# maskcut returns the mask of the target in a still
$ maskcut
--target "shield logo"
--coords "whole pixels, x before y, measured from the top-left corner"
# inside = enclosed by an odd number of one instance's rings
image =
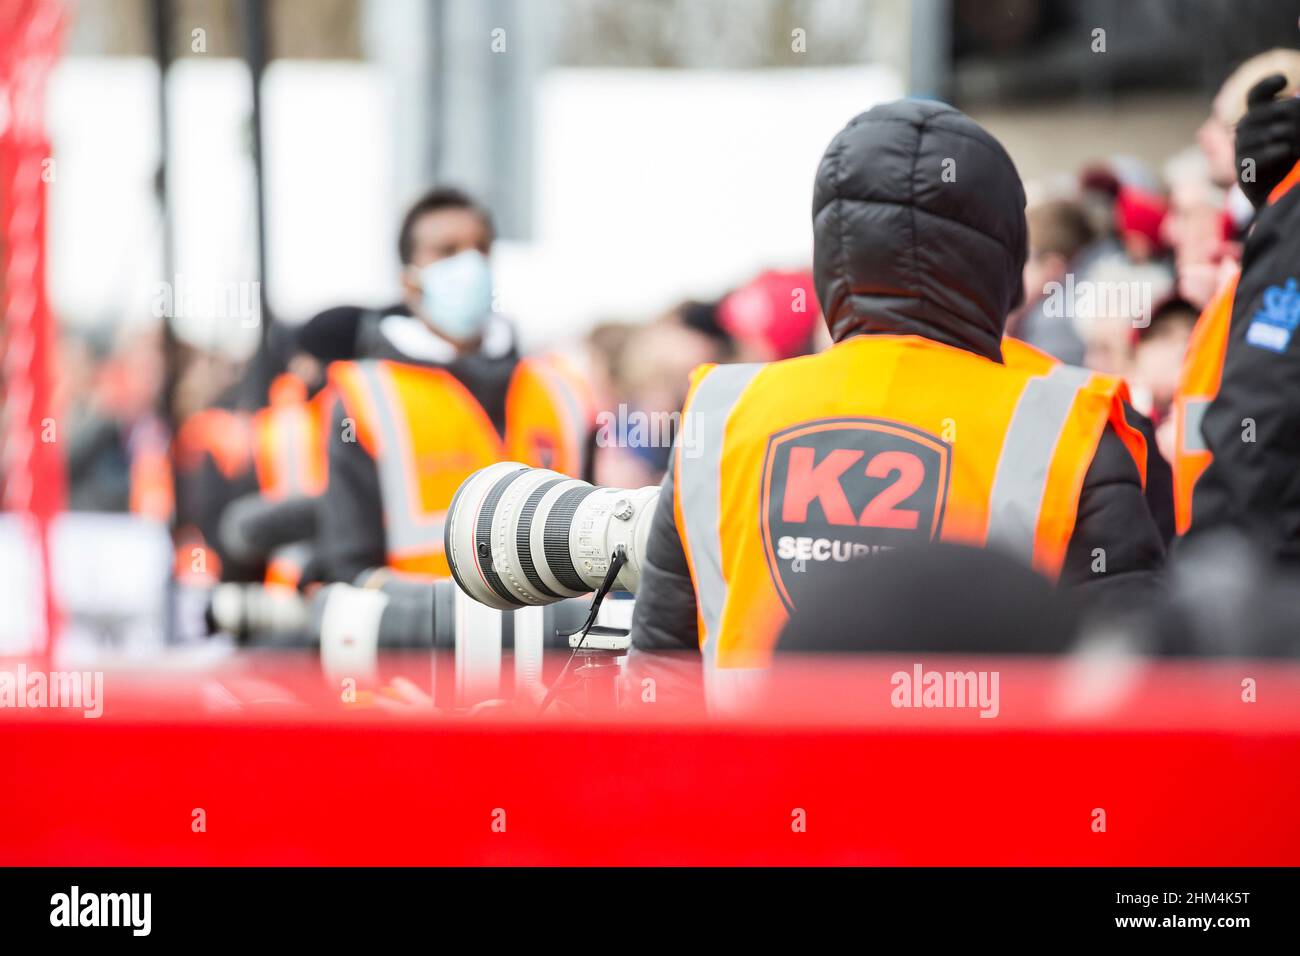
[[[822,567],[907,544],[934,540],[941,530],[949,483],[951,447],[935,436],[905,424],[883,420],[854,418],[815,420],[787,428],[770,437],[764,459],[761,489],[762,542],[772,579],[788,611],[793,611]]]

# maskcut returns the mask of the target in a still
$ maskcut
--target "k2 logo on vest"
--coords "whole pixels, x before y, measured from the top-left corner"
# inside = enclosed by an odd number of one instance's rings
[[[793,611],[813,575],[806,572],[825,562],[847,560],[904,544],[933,540],[941,529],[949,482],[950,447],[936,436],[897,422],[857,418],[816,420],[788,428],[770,437],[764,460],[761,489],[761,520],[764,549],[773,581],[787,609]]]

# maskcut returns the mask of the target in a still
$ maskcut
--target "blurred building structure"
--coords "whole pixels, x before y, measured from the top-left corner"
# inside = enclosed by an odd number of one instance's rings
[[[497,268],[502,304],[519,319],[526,342],[579,333],[603,317],[645,317],[686,296],[712,296],[765,266],[799,266],[810,245],[806,200],[817,155],[847,115],[905,91],[952,100],[1004,139],[1027,181],[1071,173],[1089,159],[1120,153],[1155,167],[1192,141],[1211,94],[1232,63],[1297,36],[1295,6],[1282,0],[1072,3],[1054,0],[319,0],[79,0],[52,89],[50,125],[62,176],[51,192],[51,282],[54,303],[66,325],[151,321],[160,282],[192,293],[175,321],[182,339],[240,356],[257,345],[257,319],[219,306],[265,293],[273,314],[291,323],[339,301],[381,302],[391,297],[396,269],[392,238],[402,206],[430,182],[458,182],[494,208],[503,238]],[[160,151],[152,15],[163,2],[170,12],[169,161],[173,257],[162,275],[164,237],[155,180]],[[267,57],[261,115],[267,276],[258,275],[255,169],[251,157],[252,90],[245,56],[249,7],[264,10]]]

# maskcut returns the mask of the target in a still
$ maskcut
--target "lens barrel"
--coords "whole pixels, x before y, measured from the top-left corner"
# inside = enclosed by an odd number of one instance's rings
[[[446,517],[445,550],[456,584],[476,601],[504,610],[527,605],[543,605],[596,590],[608,569],[610,557],[619,543],[626,547],[630,559],[616,582],[624,589],[635,590],[657,487],[630,490],[600,487],[550,471],[507,461],[490,466],[469,477],[456,492]]]

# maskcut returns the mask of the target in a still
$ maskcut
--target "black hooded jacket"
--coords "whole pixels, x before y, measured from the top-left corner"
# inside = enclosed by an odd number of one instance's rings
[[[1264,554],[1293,570],[1300,567],[1300,392],[1300,336],[1293,333],[1300,302],[1296,287],[1300,265],[1300,186],[1291,186],[1260,211],[1244,246],[1240,277],[1231,303],[1231,316],[1219,390],[1201,422],[1202,439],[1214,458],[1195,484],[1191,525],[1186,540],[1231,529],[1244,535]]]
[[[819,167],[813,193],[814,279],[825,318],[835,342],[861,333],[915,334],[1001,362],[1000,344],[1006,316],[1023,297],[1022,269],[1028,252],[1024,193],[1018,173],[1000,143],[960,111],[932,101],[906,100],[882,105],[856,117],[831,142]]]
[[[815,284],[834,341],[865,334],[918,335],[1001,362],[1001,340],[1006,315],[1020,302],[1027,246],[1024,193],[1018,173],[1002,146],[984,129],[955,108],[932,101],[904,100],[881,105],[853,119],[832,141],[818,169],[813,198]],[[1076,525],[1061,578],[1088,611],[1125,612],[1152,599],[1164,548],[1142,490],[1137,468],[1119,437],[1108,427],[1101,440],[1082,489]],[[633,623],[633,644],[640,650],[675,650],[698,647],[695,596],[673,514],[672,472],[665,479],[651,531]],[[1094,570],[1098,548],[1104,549],[1104,572]]]

